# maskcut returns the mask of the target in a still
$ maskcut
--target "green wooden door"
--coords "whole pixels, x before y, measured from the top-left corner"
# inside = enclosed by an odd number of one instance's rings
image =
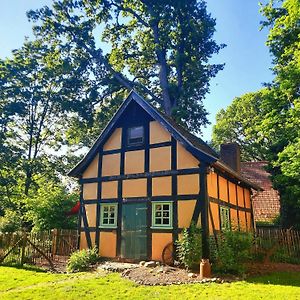
[[[139,260],[147,258],[147,207],[146,203],[129,203],[123,204],[122,209],[121,247],[121,257],[126,259],[130,259]]]

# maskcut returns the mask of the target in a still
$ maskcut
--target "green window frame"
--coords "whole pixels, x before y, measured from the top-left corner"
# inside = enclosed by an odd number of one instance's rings
[[[100,207],[100,227],[105,228],[117,228],[117,222],[118,208],[118,204],[101,204]]]
[[[173,225],[173,202],[152,202],[152,228],[171,229],[173,228],[172,223]]]
[[[220,226],[221,230],[230,230],[230,212],[229,207],[224,206],[220,206]]]

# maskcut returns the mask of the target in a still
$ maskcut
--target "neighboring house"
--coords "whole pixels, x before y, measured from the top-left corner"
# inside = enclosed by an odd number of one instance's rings
[[[277,190],[273,189],[272,184],[269,173],[265,169],[268,163],[265,161],[260,161],[256,162],[241,162],[241,171],[243,176],[252,182],[258,185],[264,189],[253,194],[253,202],[254,218],[256,222],[264,222],[271,223],[279,216],[280,212],[280,198],[279,194]]]
[[[135,92],[131,92],[83,159],[68,175],[79,178],[82,189],[80,204],[80,249],[97,245],[101,256],[115,258],[140,260],[145,259],[162,260],[162,251],[167,245],[175,242],[183,229],[189,227],[192,221],[202,227],[202,248],[203,258],[209,258],[209,235],[222,229],[239,226],[242,230],[249,231],[253,229],[253,218],[251,200],[251,189],[260,189],[257,185],[253,184],[220,160],[217,153],[206,144],[152,106]]]

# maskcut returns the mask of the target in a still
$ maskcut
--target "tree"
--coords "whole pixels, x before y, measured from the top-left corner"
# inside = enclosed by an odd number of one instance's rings
[[[238,115],[235,119],[248,119],[249,123],[243,121],[242,126],[238,127],[241,123],[233,123],[234,131],[238,133],[234,140],[243,142],[245,136],[250,142],[250,146],[257,151],[261,151],[261,144],[257,145],[257,141],[262,141],[264,146],[263,150],[264,156],[269,162],[269,170],[272,176],[273,186],[280,192],[282,210],[281,214],[283,226],[300,228],[300,173],[299,168],[300,152],[300,40],[300,0],[284,0],[281,6],[275,5],[273,1],[261,8],[266,20],[261,24],[270,28],[267,44],[273,57],[273,70],[275,76],[273,82],[269,84],[267,92],[259,101],[255,95],[260,95],[261,91],[252,95],[248,106],[250,110],[258,104],[258,118],[251,114],[249,118],[236,109],[244,104],[249,95],[239,97],[240,103],[235,102],[225,112],[221,112],[214,132],[214,139],[219,141],[225,137],[231,138],[229,131],[221,131],[222,121],[230,129],[228,116],[232,114],[233,106]],[[256,158],[249,155],[251,159]]]
[[[0,90],[1,136],[2,144],[0,148],[1,160],[0,170],[1,210],[2,214],[6,214],[10,210],[16,212],[23,225],[27,223],[26,215],[28,208],[27,203],[29,198],[36,194],[40,187],[39,182],[40,178],[56,183],[60,182],[58,175],[66,172],[65,168],[67,164],[61,148],[64,144],[64,137],[69,115],[77,111],[76,101],[70,102],[63,81],[70,66],[58,58],[55,51],[53,51],[40,40],[32,42],[26,42],[21,49],[13,51],[13,58],[0,61]]]
[[[241,151],[242,159],[246,161],[257,160],[266,160],[268,150],[271,144],[271,140],[265,136],[265,135],[260,129],[262,119],[265,113],[261,104],[267,99],[272,96],[271,90],[265,89],[259,90],[261,91],[246,94],[235,98],[231,104],[225,109],[219,111],[216,116],[216,123],[213,128],[212,140],[213,144],[216,148],[223,143],[237,142],[241,147]]]
[[[125,89],[136,89],[148,99],[163,109],[168,115],[172,115],[193,131],[200,133],[202,126],[208,123],[207,113],[202,104],[203,97],[209,90],[209,81],[223,66],[209,63],[209,58],[224,46],[216,44],[212,37],[215,30],[215,20],[207,13],[205,2],[201,0],[178,1],[136,0],[132,1],[122,0],[94,0],[90,1],[78,0],[55,1],[52,8],[46,7],[28,13],[29,18],[36,23],[34,30],[36,34],[68,54],[71,59],[78,59],[83,56],[97,66],[97,70],[103,72],[91,75],[98,76],[99,88],[95,93],[102,103],[111,102],[112,94],[117,95]],[[111,49],[105,54],[104,42],[108,43]]]

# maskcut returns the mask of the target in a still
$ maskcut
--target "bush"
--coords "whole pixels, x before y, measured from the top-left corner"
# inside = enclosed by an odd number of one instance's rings
[[[201,229],[196,228],[196,227],[193,223],[189,229],[184,228],[186,229],[183,230],[182,238],[176,241],[176,249],[177,255],[179,262],[187,268],[190,269],[199,268],[199,265],[201,257],[202,251],[201,252],[202,247],[201,242]]]
[[[214,257],[214,262],[213,267],[215,272],[224,273],[235,274],[239,275],[245,272],[245,268],[244,263],[252,259],[251,251],[254,239],[252,234],[243,232],[235,231],[225,231],[219,236],[218,241],[218,247],[216,247],[212,256]]]
[[[1,216],[0,219],[0,232],[13,232],[17,231],[21,229],[21,225],[20,216],[14,211],[10,210],[6,210],[4,216]]]
[[[90,266],[91,265],[95,264],[98,260],[99,259],[97,247],[92,249],[84,250],[77,251],[73,253],[72,254],[69,259],[67,263],[67,271],[72,273],[75,272],[79,272],[88,270]]]

